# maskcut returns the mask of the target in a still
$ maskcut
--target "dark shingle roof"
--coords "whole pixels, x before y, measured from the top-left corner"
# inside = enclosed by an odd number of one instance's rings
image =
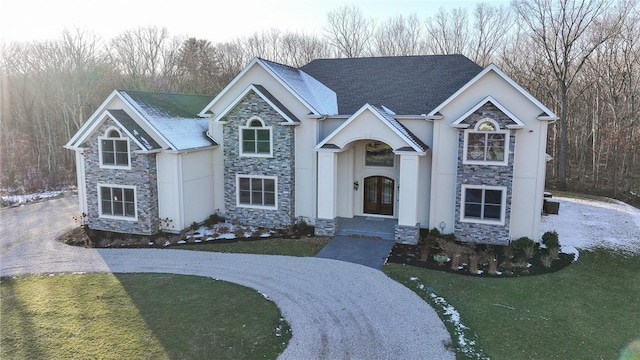
[[[315,60],[299,68],[336,92],[338,100],[338,109],[341,114],[353,114],[366,103],[375,104],[383,104],[397,114],[414,115],[427,113],[435,108],[481,71],[481,67],[462,55],[427,55],[421,56],[383,57],[331,59]]]
[[[119,110],[109,109],[108,113],[132,134],[145,148],[145,150],[159,149],[162,147],[141,127],[123,110]]]
[[[254,87],[264,96],[270,101],[282,112],[293,121],[300,124],[300,120],[290,111],[281,103],[269,92],[261,85],[253,84]]]
[[[410,140],[417,147],[421,150],[425,151],[429,149],[428,145],[427,145],[414,134],[403,125],[399,122],[390,114],[380,107],[372,106],[374,109],[396,129]],[[396,150],[406,151],[404,147]],[[412,147],[411,150],[415,150]]]

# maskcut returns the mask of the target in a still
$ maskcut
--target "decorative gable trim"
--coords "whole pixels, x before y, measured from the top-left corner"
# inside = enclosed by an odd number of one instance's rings
[[[262,85],[250,84],[247,88],[226,107],[220,114],[216,115],[213,119],[214,122],[224,122],[222,119],[242,101],[247,95],[251,91],[255,92],[259,96],[283,117],[286,121],[286,125],[299,125],[301,124],[300,120],[296,117],[263,87]]]
[[[428,147],[420,142],[416,141],[417,138],[411,134],[409,130],[405,128],[390,115],[388,116],[393,120],[394,124],[386,117],[380,111],[370,104],[366,104],[361,108],[315,147],[315,151],[331,149],[334,150],[339,148],[337,145],[330,143],[331,140],[364,112],[368,111],[372,113],[384,124],[406,142],[407,146],[409,147],[419,154],[426,154]],[[403,131],[397,127],[397,125],[401,126]]]
[[[73,150],[80,150],[80,146],[87,138],[93,134],[97,127],[103,123],[105,113],[108,113],[107,105],[117,96],[124,103],[129,105],[128,109],[144,122],[147,127],[153,131],[154,135],[161,139],[162,143],[158,144],[163,148],[169,148],[173,150],[176,150],[171,143],[150,124],[141,113],[137,111],[131,103],[132,100],[122,95],[119,90],[114,90],[100,106],[80,128],[64,147]],[[122,129],[126,131],[127,135],[134,139],[135,139],[121,123],[117,122]],[[114,117],[110,115],[110,118],[116,121]],[[145,149],[144,145],[139,147]],[[137,140],[136,144],[140,144]]]
[[[542,112],[547,114],[548,118],[542,118],[538,117],[539,120],[545,120],[550,121],[557,120],[558,117],[548,108],[516,82],[507,75],[500,69],[496,65],[492,63],[483,70],[442,103],[430,112],[427,116],[430,117],[434,116],[457,97],[491,71],[495,72],[499,76],[513,87],[513,88],[524,96],[541,110]]]
[[[255,57],[221,92],[197,115],[203,117],[207,116],[207,112],[210,112],[210,108],[224,96],[239,80],[245,76],[245,75],[253,66],[258,65],[262,67],[266,71],[284,87],[306,107],[313,115],[320,115],[321,113],[317,110],[307,101],[303,98],[285,81],[272,70],[262,59]],[[216,115],[217,118],[220,115]],[[237,102],[237,100],[233,102]]]
[[[505,107],[492,97],[488,96],[481,101],[464,114],[451,124],[451,127],[462,129],[466,129],[470,127],[470,123],[465,123],[469,116],[488,103],[490,103],[496,107],[514,122],[514,124],[506,125],[504,126],[508,129],[521,129],[525,127],[525,124]]]

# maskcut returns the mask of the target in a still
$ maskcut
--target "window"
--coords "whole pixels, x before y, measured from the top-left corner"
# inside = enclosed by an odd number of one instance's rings
[[[249,207],[270,208],[274,209],[277,208],[276,203],[277,192],[276,189],[276,177],[267,177],[243,175],[237,175],[237,206]]]
[[[272,154],[271,127],[266,127],[260,118],[254,117],[247,122],[246,126],[240,128],[241,155],[248,156],[271,156]]]
[[[105,137],[100,137],[100,166],[111,167],[129,168],[130,159],[129,152],[129,142],[127,138],[122,138],[120,133],[116,129],[108,130]]]
[[[98,184],[99,190],[100,217],[110,217],[127,218],[133,220],[137,219],[136,204],[136,191],[135,187],[129,186],[122,186],[102,185]]]
[[[501,131],[498,126],[493,120],[487,119],[481,121],[477,124],[475,129],[465,131],[464,163],[484,163],[507,164],[507,158],[506,153],[509,136],[508,131]]]
[[[393,150],[388,144],[378,141],[373,141],[375,142],[370,142],[365,145],[365,166],[382,167],[394,167],[394,155]]]
[[[479,186],[463,185],[462,190],[462,198],[461,221],[470,222],[480,222],[504,224],[506,193],[506,188],[502,187],[488,186]]]

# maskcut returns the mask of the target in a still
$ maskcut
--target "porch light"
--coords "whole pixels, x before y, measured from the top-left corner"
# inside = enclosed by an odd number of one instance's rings
[[[356,180],[353,184],[354,190],[358,191],[357,190],[359,189],[359,182],[357,181]]]
[[[439,224],[440,232],[443,233],[444,231],[444,227],[445,229],[446,223],[443,221],[442,220]]]

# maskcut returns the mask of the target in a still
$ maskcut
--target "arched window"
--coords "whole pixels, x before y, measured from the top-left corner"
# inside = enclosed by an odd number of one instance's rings
[[[100,165],[104,167],[122,167],[129,168],[130,161],[129,142],[127,138],[123,138],[120,132],[117,129],[111,128],[105,132],[105,137],[100,137],[99,142],[100,146],[99,147],[101,164]]]
[[[365,166],[384,167],[394,167],[394,156],[393,149],[387,144],[383,142],[379,141],[374,141],[366,144],[365,147]]]
[[[240,154],[246,156],[272,156],[272,140],[271,127],[267,127],[261,119],[257,117],[252,117],[247,121],[246,126],[240,127]]]
[[[496,122],[491,119],[483,119],[478,123],[474,129],[465,131],[465,152],[464,163],[475,163],[479,162],[486,163],[502,163],[506,164],[507,159],[505,154],[508,149],[508,131],[502,131]]]

